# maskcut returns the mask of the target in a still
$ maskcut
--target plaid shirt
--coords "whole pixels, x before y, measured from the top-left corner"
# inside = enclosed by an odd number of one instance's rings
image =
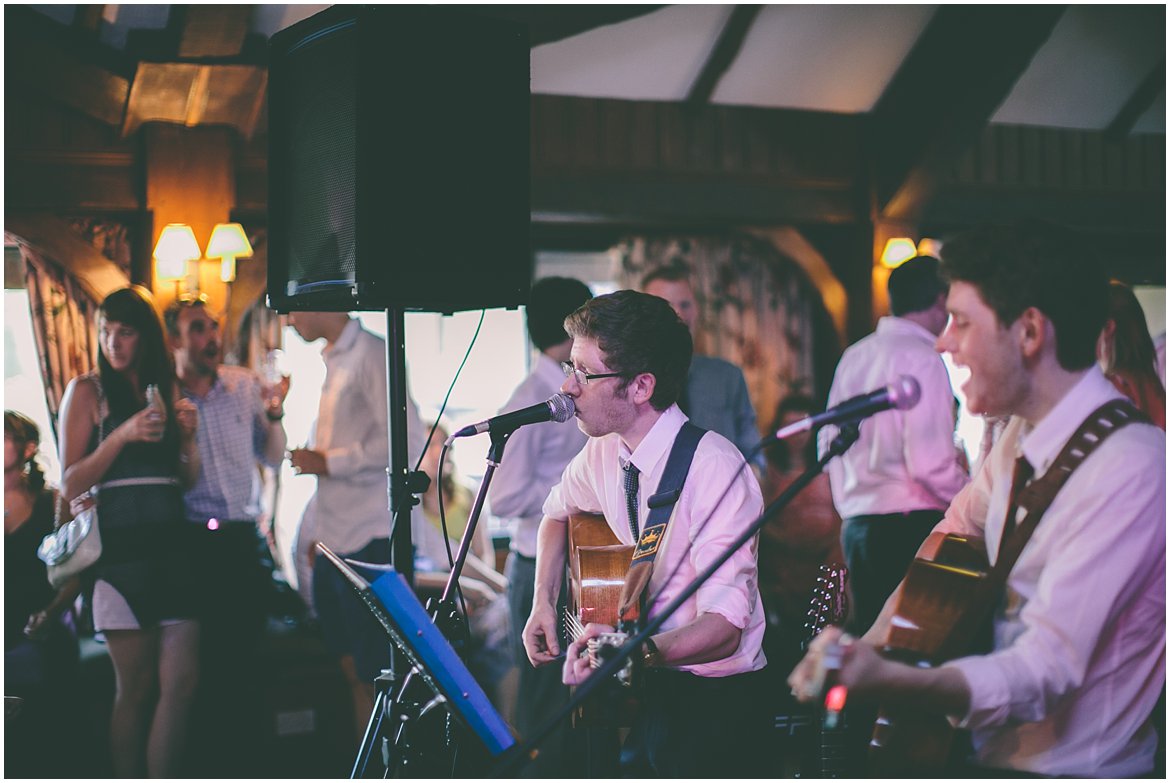
[[[212,518],[220,520],[256,520],[262,512],[261,495],[262,483],[258,469],[260,461],[275,468],[266,455],[272,452],[283,453],[286,437],[282,426],[269,423],[264,411],[259,378],[249,369],[227,365],[219,367],[216,379],[206,396],[200,398],[184,388],[181,393],[198,408],[197,442],[202,466],[196,485],[185,494],[186,518],[192,522],[203,523]],[[279,450],[269,442],[270,437],[280,438]]]

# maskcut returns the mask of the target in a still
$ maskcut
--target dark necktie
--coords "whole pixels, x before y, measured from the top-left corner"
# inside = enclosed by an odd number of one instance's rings
[[[631,461],[623,467],[624,475],[623,483],[626,495],[628,518],[630,528],[634,541],[638,541],[638,502],[639,472],[637,468]]]
[[[1020,493],[1034,474],[1034,469],[1025,457],[1020,456],[1016,461],[1013,473],[1012,485],[1010,491],[1008,509],[1000,544],[1001,552],[1005,541],[1015,532],[1020,504],[1019,503]]]

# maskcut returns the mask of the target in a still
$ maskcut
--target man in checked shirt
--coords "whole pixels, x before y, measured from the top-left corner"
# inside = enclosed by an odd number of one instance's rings
[[[201,621],[202,694],[215,711],[210,722],[224,731],[224,740],[244,741],[247,732],[227,729],[225,718],[234,713],[242,721],[247,712],[249,697],[260,678],[250,675],[248,663],[264,628],[266,591],[271,587],[269,570],[262,564],[263,539],[256,525],[262,514],[260,464],[279,467],[286,447],[286,434],[282,423],[284,399],[288,391],[288,379],[267,387],[254,372],[244,367],[222,365],[219,320],[200,299],[176,299],[165,311],[164,318],[183,396],[195,404],[201,416],[196,438],[205,456],[197,483],[184,495],[185,509],[205,572],[204,583],[198,587],[204,612]]]

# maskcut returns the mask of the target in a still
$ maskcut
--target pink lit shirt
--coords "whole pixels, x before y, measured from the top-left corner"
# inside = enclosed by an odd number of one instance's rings
[[[666,584],[661,596],[650,608],[651,617],[660,611],[725,550],[762,513],[763,503],[758,484],[740,452],[729,440],[710,431],[703,436],[655,563],[649,591],[653,595]],[[574,512],[602,513],[616,536],[625,544],[634,543],[627,519],[623,466],[630,460],[639,470],[639,524],[644,526],[649,510],[647,501],[656,491],[675,437],[687,418],[676,405],[664,412],[632,454],[615,434],[590,440],[564,471],[561,483],[554,487],[544,505],[544,515],[563,522]],[[756,536],[743,546],[660,628],[665,631],[685,625],[702,613],[718,613],[743,632],[737,651],[722,660],[677,667],[703,677],[721,677],[762,669],[766,661],[762,648],[765,620],[758,587]]]
[[[972,731],[978,761],[985,766],[1067,776],[1128,777],[1152,770],[1157,738],[1147,720],[1163,686],[1165,667],[1165,434],[1149,424],[1130,424],[1111,436],[1075,471],[1046,512],[1010,574],[1004,605],[996,612],[994,653],[960,659],[946,665],[961,671],[972,693],[971,711],[956,722]],[[958,495],[936,530],[984,535],[990,556],[999,549],[1015,459],[1022,453],[1041,477],[1088,414],[1118,394],[1095,365],[1034,428],[1013,417],[970,486]]]

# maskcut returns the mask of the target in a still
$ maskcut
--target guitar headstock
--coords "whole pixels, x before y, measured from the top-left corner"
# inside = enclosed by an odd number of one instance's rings
[[[848,602],[846,588],[848,569],[843,563],[821,564],[806,619],[805,627],[806,633],[805,646],[829,625],[840,625],[848,615]]]

